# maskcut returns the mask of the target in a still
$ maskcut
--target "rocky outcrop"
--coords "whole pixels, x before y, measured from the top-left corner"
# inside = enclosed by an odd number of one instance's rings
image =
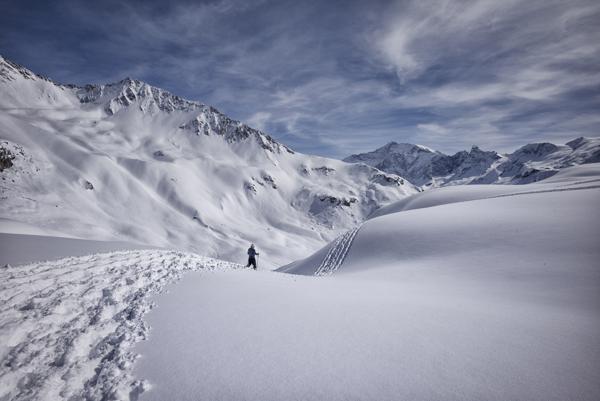
[[[2,172],[6,169],[11,168],[13,165],[13,160],[15,159],[15,155],[8,149],[4,147],[0,146],[0,172]]]

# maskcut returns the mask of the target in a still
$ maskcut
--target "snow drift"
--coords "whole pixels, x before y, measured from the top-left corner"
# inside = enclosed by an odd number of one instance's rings
[[[135,371],[155,385],[142,397],[148,401],[168,398],[224,400],[254,399],[267,400],[405,400],[595,400],[600,390],[600,319],[597,312],[600,304],[599,235],[600,168],[597,163],[565,170],[544,184],[467,186],[437,189],[413,196],[400,210],[377,216],[309,258],[281,269],[298,274],[279,274],[243,271],[201,276],[190,275],[158,300],[159,306],[148,317],[154,329],[150,339],[137,347],[143,355]]]

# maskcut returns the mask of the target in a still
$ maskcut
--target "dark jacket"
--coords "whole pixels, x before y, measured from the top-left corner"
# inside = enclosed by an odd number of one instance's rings
[[[258,256],[258,254],[254,248],[249,248],[247,252],[249,256],[249,257],[254,258],[257,254]]]

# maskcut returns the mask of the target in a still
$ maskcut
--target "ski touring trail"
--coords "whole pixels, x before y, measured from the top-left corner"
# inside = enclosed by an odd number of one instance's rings
[[[315,272],[315,275],[320,276],[331,274],[340,268],[344,261],[344,260],[348,253],[354,239],[360,228],[359,226],[339,236],[333,243],[328,252]]]
[[[6,266],[0,269],[0,400],[121,399],[135,400],[148,386],[147,382],[134,379],[131,373],[136,356],[132,351],[133,344],[147,337],[148,328],[142,317],[154,306],[150,295],[162,292],[167,285],[179,279],[185,271],[198,270],[237,269],[243,266],[188,253],[160,250],[139,250],[106,253],[31,264],[15,267]]]

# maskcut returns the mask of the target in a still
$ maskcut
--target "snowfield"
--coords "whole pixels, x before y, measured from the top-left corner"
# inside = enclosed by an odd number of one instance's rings
[[[101,400],[106,399],[135,400],[148,385],[143,381],[134,379],[130,372],[137,355],[131,351],[135,342],[147,337],[148,328],[142,317],[153,306],[150,294],[162,291],[168,283],[180,278],[184,271],[204,269],[234,269],[241,266],[181,252],[153,250],[139,250],[97,254],[0,269],[0,384],[0,400],[67,400],[78,399]]]
[[[488,186],[456,187],[415,195],[414,204],[438,192],[437,205],[383,215],[365,222],[352,240],[350,235],[302,261],[280,269],[297,275],[242,271],[202,276],[190,275],[174,286],[171,292],[158,298],[158,307],[148,315],[153,334],[136,348],[144,355],[136,366],[137,375],[156,384],[141,399],[216,400],[398,400],[595,400],[600,392],[600,260],[598,207],[600,196],[598,164],[567,171],[548,185],[506,186],[504,196]],[[322,273],[323,260],[334,259],[332,274],[326,277],[309,276]],[[340,266],[331,255],[349,248]],[[462,200],[457,193],[466,188]],[[595,178],[588,176],[595,169]]]
[[[599,238],[600,164],[568,168],[545,183],[516,186],[460,186],[432,190],[399,202],[305,259],[280,268],[280,272],[243,270],[237,265],[174,251],[142,250],[91,255],[5,268],[0,271],[2,306],[0,310],[0,399],[14,400],[107,399],[130,400],[399,400],[596,400],[600,390],[600,255]]]
[[[125,242],[113,241],[94,241],[42,235],[16,234],[0,232],[0,262],[0,266],[26,264],[36,262],[43,260],[52,260],[59,259],[71,256],[86,256],[93,253],[102,253],[106,252],[142,249],[158,249],[155,247]],[[0,231],[3,229],[0,223]]]

